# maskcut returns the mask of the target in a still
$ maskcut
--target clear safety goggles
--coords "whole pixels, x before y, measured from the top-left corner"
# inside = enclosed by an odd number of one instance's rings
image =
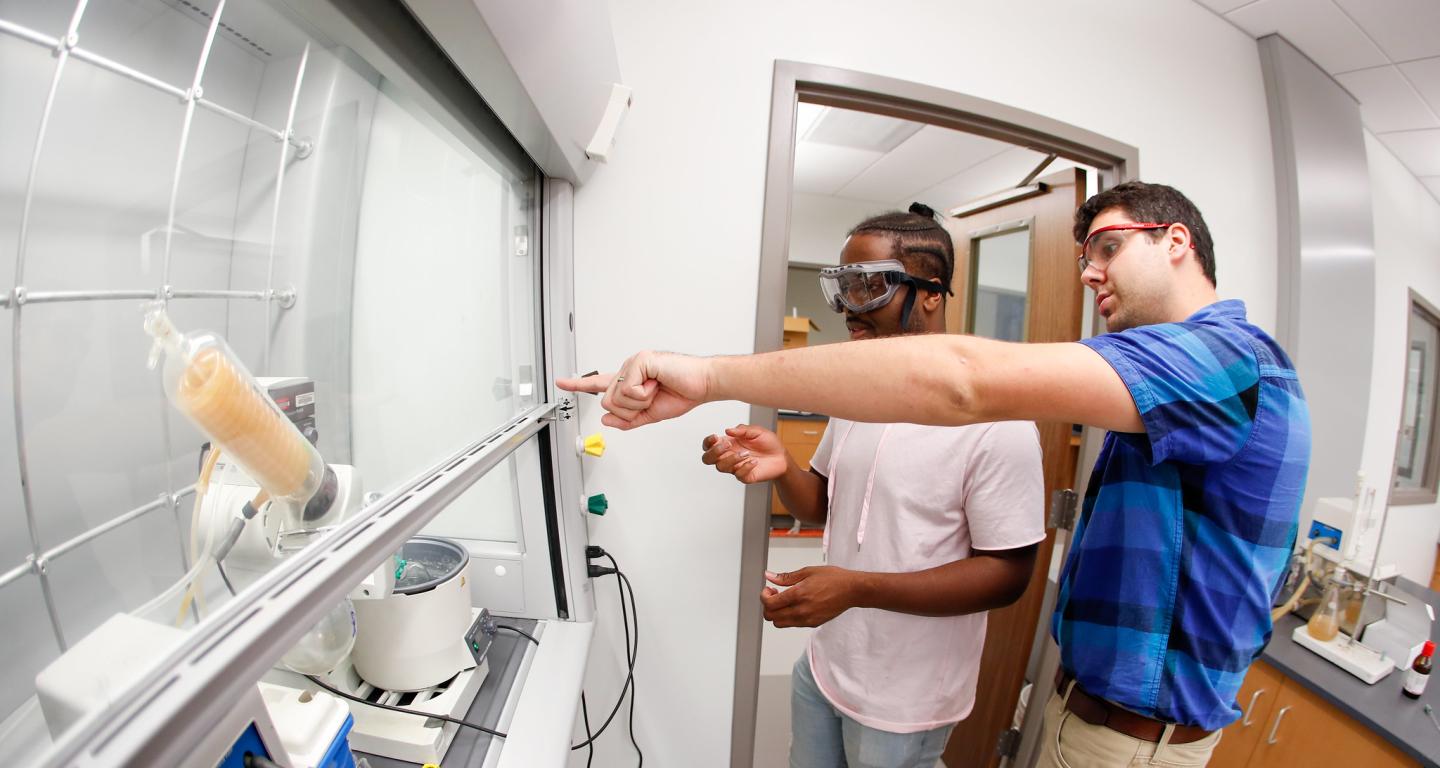
[[[886,305],[893,299],[901,285],[910,285],[913,289],[906,302],[913,303],[915,291],[950,292],[938,283],[914,277],[906,272],[903,263],[898,260],[890,259],[851,264],[822,269],[819,274],[821,292],[828,306],[836,313],[849,311],[858,315]]]

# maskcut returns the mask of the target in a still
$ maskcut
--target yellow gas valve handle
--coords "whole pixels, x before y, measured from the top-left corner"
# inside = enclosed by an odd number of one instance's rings
[[[580,442],[580,453],[598,458],[604,455],[607,446],[601,433],[596,433],[583,438]]]

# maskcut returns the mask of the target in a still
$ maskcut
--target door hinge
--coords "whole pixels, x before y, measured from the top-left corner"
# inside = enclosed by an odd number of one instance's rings
[[[1078,495],[1071,489],[1061,489],[1052,493],[1050,509],[1047,523],[1050,528],[1057,528],[1069,531],[1073,530],[1078,508]]]
[[[1003,757],[1014,757],[1017,753],[1020,741],[1021,734],[1019,730],[1012,727],[1000,733],[997,739],[996,750],[996,755]]]

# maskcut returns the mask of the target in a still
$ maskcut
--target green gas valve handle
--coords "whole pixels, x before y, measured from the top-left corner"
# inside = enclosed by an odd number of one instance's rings
[[[586,508],[589,513],[597,515],[604,515],[608,509],[608,501],[604,493],[600,493],[588,497],[586,501]]]

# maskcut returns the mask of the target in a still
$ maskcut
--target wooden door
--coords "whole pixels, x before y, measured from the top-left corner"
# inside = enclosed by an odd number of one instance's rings
[[[969,332],[999,330],[1015,333],[1023,315],[1023,335],[1009,338],[1031,342],[1075,341],[1080,338],[1083,292],[1077,267],[1078,248],[1071,233],[1074,213],[1086,198],[1085,173],[1075,168],[1043,178],[1044,193],[950,221],[956,248],[956,266],[952,289],[955,295],[947,306],[947,332]],[[1037,621],[1050,619],[1040,615],[1055,537],[1052,529],[1039,547],[1029,588],[1015,604],[989,612],[987,632],[979,673],[975,705],[970,716],[955,727],[943,756],[947,766],[997,766],[999,738],[1010,728],[1029,659]],[[1047,502],[1053,492],[1072,485],[1079,440],[1073,440],[1071,423],[1039,423]],[[1028,233],[1029,264],[1007,263],[1018,232]],[[1023,314],[1019,309],[1013,288],[1002,285],[1008,279],[1018,280],[1023,273],[1026,281]],[[1007,275],[990,280],[985,273],[1008,265]],[[1044,701],[1030,701],[1031,706],[1044,707]],[[1009,237],[1003,248],[999,238]]]
[[[1363,766],[1367,768],[1414,767],[1417,763],[1379,735],[1346,716],[1298,683],[1285,681],[1270,717],[1265,723],[1248,764],[1252,768],[1279,768],[1291,766]]]
[[[784,448],[802,468],[808,468],[811,459],[816,451],[829,419],[807,419],[789,418],[781,416],[777,421],[777,433]],[[772,483],[771,506],[772,524],[774,516],[789,514]]]
[[[1226,727],[1208,765],[1212,768],[1243,768],[1248,765],[1251,757],[1272,719],[1284,680],[1284,676],[1266,663],[1258,661],[1252,665],[1236,698],[1242,709],[1241,719]]]

